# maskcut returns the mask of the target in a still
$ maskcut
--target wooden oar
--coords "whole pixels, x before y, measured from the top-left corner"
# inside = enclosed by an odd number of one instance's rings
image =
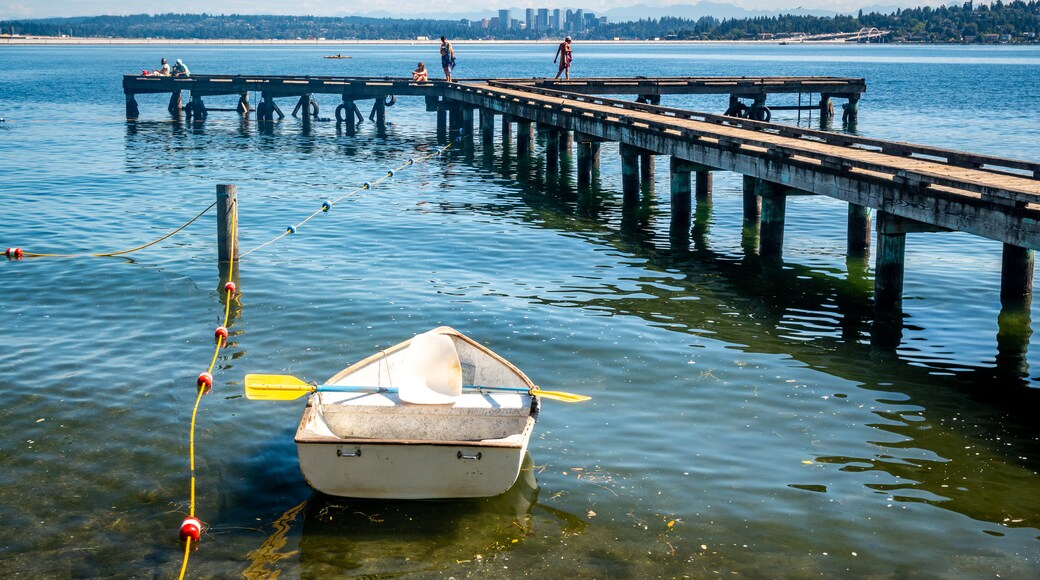
[[[382,387],[361,386],[313,385],[291,375],[247,374],[244,381],[246,398],[253,400],[293,400],[305,395],[315,392],[395,393],[398,389]],[[489,393],[504,392],[523,393],[544,398],[574,403],[590,400],[591,397],[571,393],[543,390],[537,387],[530,389],[519,387],[499,387],[467,386],[462,390],[473,393]]]

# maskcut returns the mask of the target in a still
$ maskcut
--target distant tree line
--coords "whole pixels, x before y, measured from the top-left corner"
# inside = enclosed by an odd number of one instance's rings
[[[960,6],[928,7],[901,10],[888,14],[875,13],[826,17],[791,15],[722,20],[712,17],[703,17],[696,20],[670,17],[604,24],[574,36],[587,39],[614,39],[743,40],[761,38],[853,32],[865,27],[891,31],[889,39],[924,42],[1040,42],[1040,0],[1005,2],[997,0],[992,5],[975,5],[969,1]],[[484,29],[479,22],[415,19],[249,15],[163,14],[42,19],[0,22],[0,33],[39,36],[57,36],[180,39],[329,39],[398,40],[445,35],[453,39],[540,39],[546,34],[541,31]]]
[[[875,13],[826,17],[794,15],[721,20],[711,17],[703,17],[697,20],[674,18],[651,19],[602,25],[593,31],[595,38],[671,38],[683,40],[744,40],[768,36],[817,35],[859,31],[863,27],[891,31],[890,38],[924,42],[1006,41],[1011,42],[1040,42],[1040,1],[1023,2],[1019,0],[1006,4],[998,0],[991,5],[974,6],[972,2],[935,8],[925,7],[901,10],[888,14]]]

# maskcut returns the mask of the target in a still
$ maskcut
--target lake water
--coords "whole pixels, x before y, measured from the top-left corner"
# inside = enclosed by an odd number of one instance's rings
[[[220,354],[214,393],[203,398],[197,431],[198,515],[209,526],[187,569],[192,577],[452,576],[457,577],[979,577],[1034,578],[1040,571],[1040,358],[1030,349],[1026,377],[1008,379],[995,365],[1001,245],[959,233],[908,235],[903,340],[895,351],[870,347],[872,275],[845,263],[845,205],[826,198],[794,198],[788,204],[783,269],[763,269],[741,249],[741,176],[717,173],[712,211],[699,214],[690,240],[669,236],[667,163],[658,161],[656,192],[634,215],[622,210],[617,146],[604,145],[601,177],[594,188],[578,190],[571,175],[545,180],[543,142],[529,165],[503,154],[500,138],[492,151],[452,154],[410,168],[241,261],[240,298],[232,310],[232,345]],[[175,577],[183,554],[177,532],[188,504],[188,429],[197,376],[211,359],[213,329],[223,317],[213,220],[210,214],[171,239],[124,258],[0,260],[0,573],[6,577]],[[19,246],[31,252],[102,252],[136,246],[170,231],[213,202],[216,183],[238,184],[243,250],[265,243],[331,199],[436,146],[435,119],[417,98],[398,98],[384,138],[367,122],[350,138],[330,123],[316,123],[309,134],[291,116],[267,130],[216,111],[203,125],[170,122],[165,96],[139,97],[141,121],[126,123],[120,76],[182,57],[194,73],[404,75],[421,59],[436,66],[436,47],[404,45],[337,47],[0,47],[0,247]],[[590,394],[588,404],[545,401],[522,482],[500,498],[457,502],[372,502],[314,496],[298,471],[293,435],[304,402],[251,402],[240,396],[246,372],[287,373],[318,382],[371,353],[443,323],[453,326],[504,355],[545,388]],[[575,76],[694,75],[834,75],[866,78],[858,131],[863,135],[1033,160],[1040,159],[1040,47],[670,45],[575,44]],[[552,45],[459,45],[457,77],[552,76]],[[663,104],[721,113],[726,97],[666,97]],[[323,116],[331,116],[334,99],[319,96]],[[797,113],[776,113],[774,122],[797,123]],[[231,97],[206,104],[234,107]],[[323,60],[340,51],[353,59]]]

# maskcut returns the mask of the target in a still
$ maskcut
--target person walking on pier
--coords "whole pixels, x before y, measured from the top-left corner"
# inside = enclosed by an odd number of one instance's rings
[[[569,80],[569,71],[572,58],[571,37],[567,36],[564,42],[560,43],[556,55],[553,62],[555,63],[559,60],[559,69],[554,79],[559,79],[561,74],[565,74],[565,78]]]
[[[442,35],[440,38],[441,41],[440,50],[441,61],[445,76],[446,82],[453,82],[452,75],[452,71],[455,65],[455,54],[452,45],[446,39],[446,37]]]

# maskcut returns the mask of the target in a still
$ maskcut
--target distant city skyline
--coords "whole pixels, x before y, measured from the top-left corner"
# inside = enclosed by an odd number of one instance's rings
[[[318,16],[387,15],[402,18],[418,15],[429,18],[435,14],[426,0],[368,0],[361,2],[334,0],[301,0],[292,4],[278,0],[183,0],[174,4],[152,0],[141,0],[131,3],[119,0],[0,0],[0,20],[108,15],[183,13],[308,15]],[[493,14],[500,10],[511,10],[514,18],[524,19],[526,9],[581,9],[603,15],[606,11],[643,4],[652,7],[698,4],[698,0],[570,0],[556,4],[549,2],[528,2],[513,0],[462,0],[441,11],[446,19],[452,19],[459,14]],[[708,4],[725,4],[748,10],[786,11],[799,9],[844,12],[853,12],[859,9],[889,11],[902,8],[962,3],[937,0],[794,0],[779,3],[774,0],[704,0]]]

